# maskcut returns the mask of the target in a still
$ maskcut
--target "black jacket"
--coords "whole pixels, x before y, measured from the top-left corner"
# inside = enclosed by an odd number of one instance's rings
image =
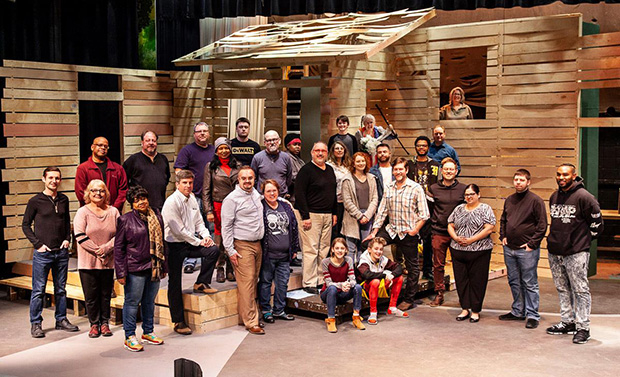
[[[550,214],[551,220],[550,231],[546,241],[549,253],[560,255],[571,255],[580,252],[589,250],[592,239],[596,238],[603,232],[603,221],[598,200],[584,188],[582,177],[578,177],[567,192],[560,190],[553,193],[550,198]]]

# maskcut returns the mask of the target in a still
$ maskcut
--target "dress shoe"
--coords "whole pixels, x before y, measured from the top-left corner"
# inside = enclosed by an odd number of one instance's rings
[[[248,327],[247,330],[248,332],[255,335],[264,335],[265,333],[264,329],[259,326]]]
[[[534,329],[538,327],[539,323],[539,321],[532,318],[528,318],[526,322],[526,323],[525,327],[529,329]]]
[[[434,280],[433,275],[430,273],[423,273],[422,278],[423,279],[425,279],[429,281],[429,282],[433,282]]]
[[[436,296],[429,304],[431,307],[435,307],[440,306],[444,303],[444,293],[442,292],[438,292]]]
[[[201,283],[199,284],[194,284],[193,288],[193,292],[195,293],[199,293],[212,294],[218,292],[218,290],[209,286],[208,284]]]
[[[34,338],[43,338],[46,336],[45,335],[42,329],[41,323],[33,323],[31,326],[31,336]]]
[[[217,268],[216,278],[216,282],[219,283],[224,283],[226,280],[225,271],[224,273],[224,268],[220,267]]]
[[[460,315],[456,317],[456,320],[459,321],[463,321],[469,318],[470,318],[471,314],[469,311],[465,316],[460,316]]]
[[[415,305],[406,301],[402,301],[397,307],[398,309],[402,311],[406,311],[412,309],[414,306]]]
[[[65,318],[60,321],[57,321],[55,325],[55,329],[58,330],[62,330],[70,332],[74,332],[79,331],[79,327],[75,325],[71,324],[67,318]]]
[[[503,321],[507,321],[518,320],[518,321],[525,320],[525,317],[519,317],[512,314],[512,312],[511,312],[498,316],[499,320]]]
[[[307,293],[315,295],[319,293],[319,290],[317,288],[313,287],[306,287],[302,289]]]
[[[101,323],[100,329],[101,335],[105,337],[109,337],[113,335],[108,323],[103,323],[102,325]]]
[[[474,318],[473,316],[469,318],[469,322],[471,323],[475,323],[479,322],[480,318],[480,316],[479,316],[476,318]]]
[[[182,335],[190,335],[192,334],[192,330],[187,324],[183,322],[178,322],[180,323],[176,323],[174,327],[174,331]]]
[[[263,314],[263,318],[264,322],[269,323],[274,323],[275,321],[274,317],[272,313],[268,312]]]
[[[184,273],[189,274],[193,273],[194,271],[194,266],[190,265],[185,265],[183,269]]]
[[[290,266],[295,267],[301,267],[302,265],[301,261],[298,259],[292,259],[291,263],[290,261]]]
[[[280,320],[291,321],[295,320],[295,317],[292,315],[291,315],[284,312],[277,314],[273,314],[273,317],[276,319]]]
[[[231,270],[226,273],[226,280],[228,280],[230,282],[235,282],[236,280],[234,273],[232,270]]]

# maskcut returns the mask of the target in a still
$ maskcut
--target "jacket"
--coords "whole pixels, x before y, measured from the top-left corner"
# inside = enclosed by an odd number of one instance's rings
[[[238,162],[233,168],[231,165],[231,172],[228,176],[220,166],[216,167],[215,171],[211,171],[211,164],[214,162],[209,162],[205,167],[202,194],[203,210],[206,214],[214,212],[213,202],[222,202],[227,195],[234,190],[237,180],[239,169]]]
[[[382,175],[378,164],[376,164],[369,169],[369,173],[373,175],[377,178],[377,191],[378,199],[379,203],[381,201],[383,197],[384,187],[383,177]],[[394,178],[392,175],[392,180],[394,180]]]
[[[126,174],[122,166],[112,161],[108,157],[104,157],[107,159],[106,180],[106,185],[110,193],[110,204],[122,212],[123,205],[126,199],[126,193],[128,188],[128,184]],[[88,160],[79,165],[76,172],[75,181],[75,194],[82,207],[85,203],[84,200],[84,192],[91,180],[98,179],[103,180],[101,172],[93,160],[91,155]]]
[[[448,223],[448,218],[454,209],[460,204],[464,203],[464,194],[466,186],[465,184],[459,183],[456,179],[451,186],[444,186],[443,180],[434,184],[429,187],[428,200],[433,201],[433,210],[431,216],[431,226],[432,234],[448,235],[447,227]]]
[[[343,203],[345,210],[343,216],[341,234],[347,237],[358,239],[360,238],[359,222],[358,221],[364,215],[370,220],[372,220],[378,207],[378,202],[377,185],[375,176],[367,172],[366,176],[369,187],[369,206],[363,214],[360,210],[354,182],[352,176],[347,176],[343,179],[342,186],[342,191]]]
[[[292,260],[293,254],[302,252],[301,251],[299,240],[298,224],[292,207],[286,199],[277,198],[278,202],[282,205],[289,219],[289,261]],[[267,210],[269,206],[263,198],[262,202],[263,206],[263,215],[264,229],[268,229]],[[267,237],[264,236],[261,243],[262,245],[263,259],[266,255],[266,253],[269,248]]]
[[[114,260],[116,275],[117,278],[126,277],[128,273],[143,271],[152,268],[149,235],[147,225],[141,219],[137,211],[134,210],[121,216],[117,220],[117,227],[114,246]],[[164,243],[164,251],[166,259],[163,265],[164,272],[168,273],[168,253],[165,241]],[[157,209],[153,209],[160,223],[163,236],[164,226],[162,217]]]
[[[359,282],[365,281],[369,282],[375,279],[384,279],[386,270],[391,272],[394,277],[399,277],[404,273],[401,265],[391,260],[385,256],[381,256],[378,262],[373,262],[368,250],[367,250],[362,253],[358,265],[359,278],[362,280]]]
[[[561,190],[555,191],[551,196],[549,201],[551,222],[549,234],[547,238],[547,246],[549,253],[566,256],[589,250],[592,239],[596,238],[603,232],[603,221],[599,204],[595,197],[585,189],[582,177],[577,177],[572,186],[566,192]]]

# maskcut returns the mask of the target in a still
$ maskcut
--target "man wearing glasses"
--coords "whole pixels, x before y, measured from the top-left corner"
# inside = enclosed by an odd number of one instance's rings
[[[209,126],[204,122],[199,122],[194,125],[193,134],[195,142],[183,147],[176,158],[174,166],[175,172],[182,170],[189,170],[194,174],[193,191],[195,198],[202,198],[202,190],[205,166],[214,158],[215,149],[213,145],[209,144],[210,134]],[[184,273],[193,273],[197,262],[195,258],[189,258],[184,262]],[[198,205],[205,224],[208,224],[202,205],[202,200],[197,199]]]
[[[282,153],[279,148],[281,140],[279,134],[275,131],[267,131],[264,136],[265,149],[254,156],[251,163],[251,167],[254,171],[257,179],[256,187],[260,188],[263,182],[268,179],[272,179],[279,183],[281,189],[280,196],[287,198],[289,197],[288,188],[291,184],[293,179],[293,165],[290,156],[286,153]]]
[[[125,201],[128,184],[126,174],[121,165],[110,160],[107,156],[109,149],[109,145],[108,140],[104,137],[98,137],[93,140],[91,147],[92,155],[84,162],[78,166],[75,179],[75,194],[82,207],[85,204],[84,199],[84,191],[92,179],[99,179],[105,182],[110,194],[110,205],[114,206],[121,212]]]

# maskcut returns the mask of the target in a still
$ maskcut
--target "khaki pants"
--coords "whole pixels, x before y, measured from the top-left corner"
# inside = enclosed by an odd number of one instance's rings
[[[257,283],[261,266],[262,256],[261,241],[250,241],[234,240],[234,247],[241,257],[237,259],[238,261],[238,266],[234,268],[236,277],[238,302],[238,312],[240,321],[248,328],[258,326],[259,320],[258,306],[256,301],[257,291]]]
[[[310,218],[312,222],[311,230],[305,231],[301,222],[299,225],[300,234],[302,243],[302,250],[303,256],[302,261],[303,287],[314,287],[323,283],[323,273],[320,266],[322,259],[326,258],[329,252],[331,239],[332,223],[332,214],[314,213],[310,213]]]

